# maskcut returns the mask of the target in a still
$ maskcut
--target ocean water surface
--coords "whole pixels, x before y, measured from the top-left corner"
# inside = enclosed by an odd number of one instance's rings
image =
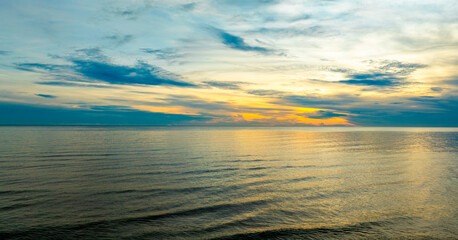
[[[407,239],[458,239],[458,129],[454,128],[229,128],[179,127],[74,127],[0,127],[0,238],[7,239],[336,239],[402,238]]]

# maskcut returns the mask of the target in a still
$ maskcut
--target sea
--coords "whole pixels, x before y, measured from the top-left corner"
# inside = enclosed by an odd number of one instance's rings
[[[160,127],[137,126],[2,126],[0,130],[0,239],[458,239],[458,128],[453,128],[263,127]]]

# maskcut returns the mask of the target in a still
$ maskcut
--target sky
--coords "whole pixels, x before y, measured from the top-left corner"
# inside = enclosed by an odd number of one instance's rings
[[[392,1],[324,0],[166,0],[77,0],[1,0],[0,5],[0,117],[0,124],[39,125],[105,124],[150,125],[259,126],[407,126],[458,127],[458,0]]]

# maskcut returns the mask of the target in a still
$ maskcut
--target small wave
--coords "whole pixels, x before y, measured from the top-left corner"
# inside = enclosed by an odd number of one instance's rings
[[[307,168],[316,167],[316,165],[303,165],[297,166],[288,165],[284,166],[279,167],[285,169],[294,168]]]
[[[8,206],[2,207],[0,207],[0,212],[3,211],[8,211],[17,209],[27,207],[33,206],[38,204],[35,204],[19,203],[16,204],[13,204]]]
[[[52,235],[60,234],[63,235],[70,235],[80,233],[90,236],[95,233],[99,233],[105,231],[111,231],[108,229],[116,229],[122,226],[143,224],[147,224],[161,219],[179,217],[184,217],[218,212],[220,214],[224,212],[228,213],[236,213],[240,211],[246,211],[260,206],[266,204],[269,200],[256,200],[252,201],[249,201],[237,203],[229,203],[206,206],[196,208],[165,213],[138,217],[125,218],[110,220],[104,220],[80,224],[63,225],[59,226],[41,227],[33,228],[21,231],[7,232],[2,232],[0,229],[0,236],[4,239],[11,239],[15,238],[20,239],[36,239],[41,237],[46,238]],[[69,236],[65,236],[58,239],[69,239]]]
[[[302,177],[287,179],[286,181],[290,183],[293,182],[297,182],[306,181],[314,179],[316,179],[316,177],[314,176],[304,176],[306,177]]]
[[[240,169],[238,168],[222,168],[218,169],[214,169],[196,170],[184,172],[181,174],[187,174],[196,175],[208,173],[215,173],[229,171],[235,171]]]
[[[49,192],[45,190],[7,190],[5,191],[0,191],[0,196],[3,195],[16,195],[21,194],[36,193],[40,193]]]
[[[248,168],[245,170],[251,170],[249,171],[254,170],[258,170],[269,169],[269,167],[250,167],[252,168]]]
[[[102,153],[96,154],[98,153],[87,154],[83,154],[79,153],[81,154],[57,154],[43,155],[39,155],[36,157],[51,158],[69,157],[97,157],[114,156],[118,155],[120,154],[110,153]]]
[[[377,221],[375,222],[366,222],[353,225],[338,227],[328,227],[306,228],[290,228],[272,229],[256,232],[240,233],[214,238],[214,240],[249,239],[320,239],[328,239],[351,238],[366,239],[368,238],[381,237],[381,232],[376,229],[388,223],[385,221]]]
[[[255,159],[237,159],[233,160],[226,161],[228,162],[262,162],[277,161],[275,160],[271,160]]]
[[[147,193],[145,194],[152,193],[150,194],[159,193],[174,193],[172,192],[181,193],[188,193],[200,191],[205,190],[212,188],[213,187],[190,187],[186,188],[162,188],[142,189],[135,189],[119,190],[111,191],[99,192],[92,195],[108,195],[129,194],[139,194],[137,193],[143,194]]]

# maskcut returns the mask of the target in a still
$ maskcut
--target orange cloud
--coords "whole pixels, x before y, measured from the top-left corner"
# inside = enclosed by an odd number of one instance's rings
[[[200,115],[200,114],[190,111],[184,107],[176,106],[171,106],[163,107],[153,106],[135,105],[136,106],[132,106],[132,108],[143,111],[156,112],[160,113],[173,114],[196,115]]]

